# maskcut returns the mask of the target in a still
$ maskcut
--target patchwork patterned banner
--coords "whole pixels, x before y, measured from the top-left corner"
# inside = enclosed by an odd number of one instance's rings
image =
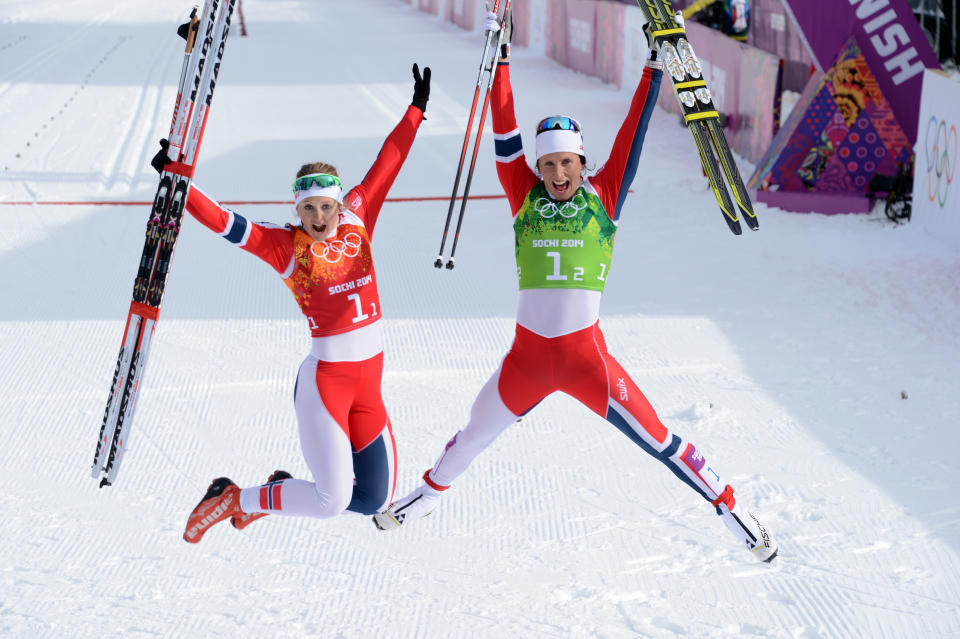
[[[916,142],[919,102],[924,68],[940,69],[939,62],[911,10],[907,0],[783,0],[785,7],[789,9],[804,35],[813,55],[822,69],[830,68],[850,37],[855,37],[867,62],[896,117],[911,143]]]
[[[851,37],[828,72],[810,84],[749,183],[750,189],[758,189],[758,200],[771,202],[792,210],[817,210],[823,212],[841,212],[844,206],[827,210],[818,207],[831,199],[803,198],[803,194],[815,195],[858,196],[862,201],[854,205],[857,211],[869,209],[864,195],[871,176],[876,173],[895,175],[898,163],[909,161],[912,155],[911,144],[855,39]],[[791,198],[784,194],[798,194]]]

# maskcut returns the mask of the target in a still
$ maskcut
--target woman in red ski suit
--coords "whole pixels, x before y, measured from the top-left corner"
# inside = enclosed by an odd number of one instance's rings
[[[536,174],[527,164],[514,112],[507,46],[499,63],[491,97],[497,172],[513,213],[519,294],[516,334],[510,351],[476,398],[468,424],[451,438],[432,468],[423,475],[423,484],[373,518],[379,528],[389,530],[433,511],[450,485],[496,437],[553,392],[560,391],[572,396],[620,430],[639,447],[666,465],[676,476],[709,502],[741,543],[763,561],[772,560],[778,549],[754,517],[744,521],[734,513],[733,490],[693,444],[668,429],[623,367],[609,353],[598,324],[600,301],[610,268],[614,237],[624,202],[636,171],[641,149],[664,73],[653,49],[609,157],[595,175],[586,178],[581,126],[575,119],[564,116],[545,117],[536,128]],[[489,13],[488,30],[498,26]]]
[[[324,163],[304,164],[294,181],[295,207],[301,224],[281,226],[252,222],[215,202],[194,185],[185,208],[203,225],[266,262],[280,275],[296,300],[310,328],[312,345],[298,372],[294,400],[302,451],[314,481],[291,478],[288,472],[276,471],[264,485],[241,489],[225,476],[214,480],[188,520],[183,539],[196,544],[212,525],[229,518],[238,529],[267,514],[329,518],[348,511],[364,514],[379,512],[389,504],[395,488],[396,456],[393,431],[380,393],[383,358],[379,320],[381,313],[370,243],[382,204],[413,143],[429,98],[430,68],[425,68],[422,77],[414,64],[414,99],[390,135],[362,182],[345,194],[335,167]]]

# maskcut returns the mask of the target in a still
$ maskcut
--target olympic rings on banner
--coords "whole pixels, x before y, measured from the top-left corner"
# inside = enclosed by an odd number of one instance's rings
[[[311,244],[310,249],[311,253],[317,258],[321,258],[327,262],[333,264],[337,263],[343,258],[353,258],[359,255],[362,239],[359,234],[352,232],[345,235],[342,240],[334,240],[316,241]],[[317,252],[317,245],[323,246],[322,252]]]
[[[574,217],[587,208],[588,203],[585,197],[578,192],[572,199],[559,204],[547,198],[543,197],[538,198],[534,203],[533,208],[542,217],[548,219],[552,218],[558,214],[562,217],[568,219]]]
[[[958,162],[958,133],[955,125],[951,125],[948,131],[946,121],[932,116],[928,122],[926,137],[926,151],[928,186],[928,197],[930,202],[936,201],[942,209],[946,204],[948,193],[954,179]]]

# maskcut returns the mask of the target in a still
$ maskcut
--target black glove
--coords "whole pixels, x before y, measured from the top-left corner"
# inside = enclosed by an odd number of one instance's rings
[[[431,70],[428,66],[424,68],[422,78],[418,66],[415,62],[413,65],[414,87],[414,94],[411,104],[415,106],[425,113],[427,102],[429,98],[430,90]]]
[[[169,147],[169,141],[166,139],[161,139],[160,144],[161,150],[157,152],[150,162],[151,166],[159,173],[162,173],[164,166],[170,161],[167,155],[167,151]]]

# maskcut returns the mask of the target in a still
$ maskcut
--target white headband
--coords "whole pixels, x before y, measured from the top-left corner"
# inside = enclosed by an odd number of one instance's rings
[[[316,196],[329,197],[340,202],[343,190],[339,186],[321,187],[314,183],[309,189],[304,190],[300,190],[295,193],[295,197],[294,208],[302,201],[307,198]]]
[[[554,129],[541,132],[536,135],[536,158],[538,159],[547,154],[557,152],[568,152],[580,155],[585,155],[583,147],[582,137],[579,132],[568,130]]]

